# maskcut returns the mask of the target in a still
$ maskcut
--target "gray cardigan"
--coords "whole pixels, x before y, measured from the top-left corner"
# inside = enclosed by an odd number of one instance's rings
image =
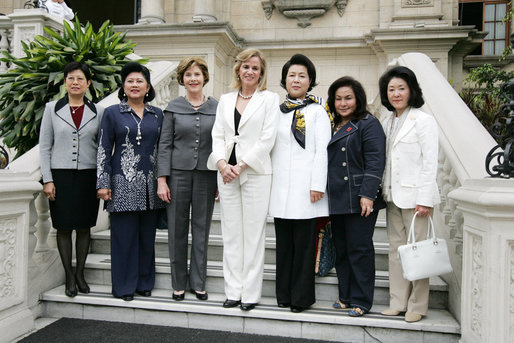
[[[41,123],[39,139],[41,171],[44,183],[53,182],[51,169],[96,169],[96,161],[98,141],[98,135],[101,119],[103,112],[103,108],[84,98],[85,105],[82,120],[79,129],[76,128],[72,118],[67,96],[59,100],[47,103],[45,109]]]
[[[207,160],[212,150],[212,139],[211,132],[215,119],[218,102],[210,96],[207,100],[198,110],[195,110],[184,97],[178,97],[170,102],[164,112],[163,127],[161,133],[159,144],[157,176],[170,176],[172,169],[179,170],[209,170],[207,167]]]

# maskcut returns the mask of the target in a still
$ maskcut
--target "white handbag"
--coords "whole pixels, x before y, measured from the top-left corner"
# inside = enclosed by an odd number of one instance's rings
[[[433,222],[429,215],[429,220],[426,240],[416,242],[415,239],[414,225],[417,213],[416,211],[412,220],[406,245],[402,245],[398,247],[398,253],[401,261],[403,272],[403,276],[406,280],[413,281],[452,272],[446,241],[436,237]],[[429,236],[432,231],[432,237]]]

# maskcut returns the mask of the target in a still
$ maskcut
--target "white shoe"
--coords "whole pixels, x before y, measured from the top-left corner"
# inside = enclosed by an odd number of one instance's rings
[[[422,319],[422,315],[410,312],[406,312],[405,317],[405,321],[410,323],[415,322],[417,322],[421,320]]]

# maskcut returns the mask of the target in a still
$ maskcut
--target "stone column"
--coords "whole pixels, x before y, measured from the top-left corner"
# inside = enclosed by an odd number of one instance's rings
[[[471,179],[464,182],[463,186],[449,193],[449,197],[457,202],[457,207],[462,213],[464,218],[463,239],[461,307],[461,343],[472,343],[512,342],[514,338],[514,179]]]
[[[193,22],[217,22],[217,17],[215,16],[216,4],[216,0],[194,0],[194,9]]]
[[[159,24],[165,22],[164,0],[141,0],[141,17],[138,23],[141,24]]]

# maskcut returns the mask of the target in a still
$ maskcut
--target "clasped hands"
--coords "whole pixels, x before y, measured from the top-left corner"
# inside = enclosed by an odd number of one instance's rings
[[[219,171],[224,183],[225,184],[229,183],[236,179],[247,166],[247,164],[243,161],[242,161],[238,164],[234,165],[228,164],[225,160],[221,160],[217,163]]]

